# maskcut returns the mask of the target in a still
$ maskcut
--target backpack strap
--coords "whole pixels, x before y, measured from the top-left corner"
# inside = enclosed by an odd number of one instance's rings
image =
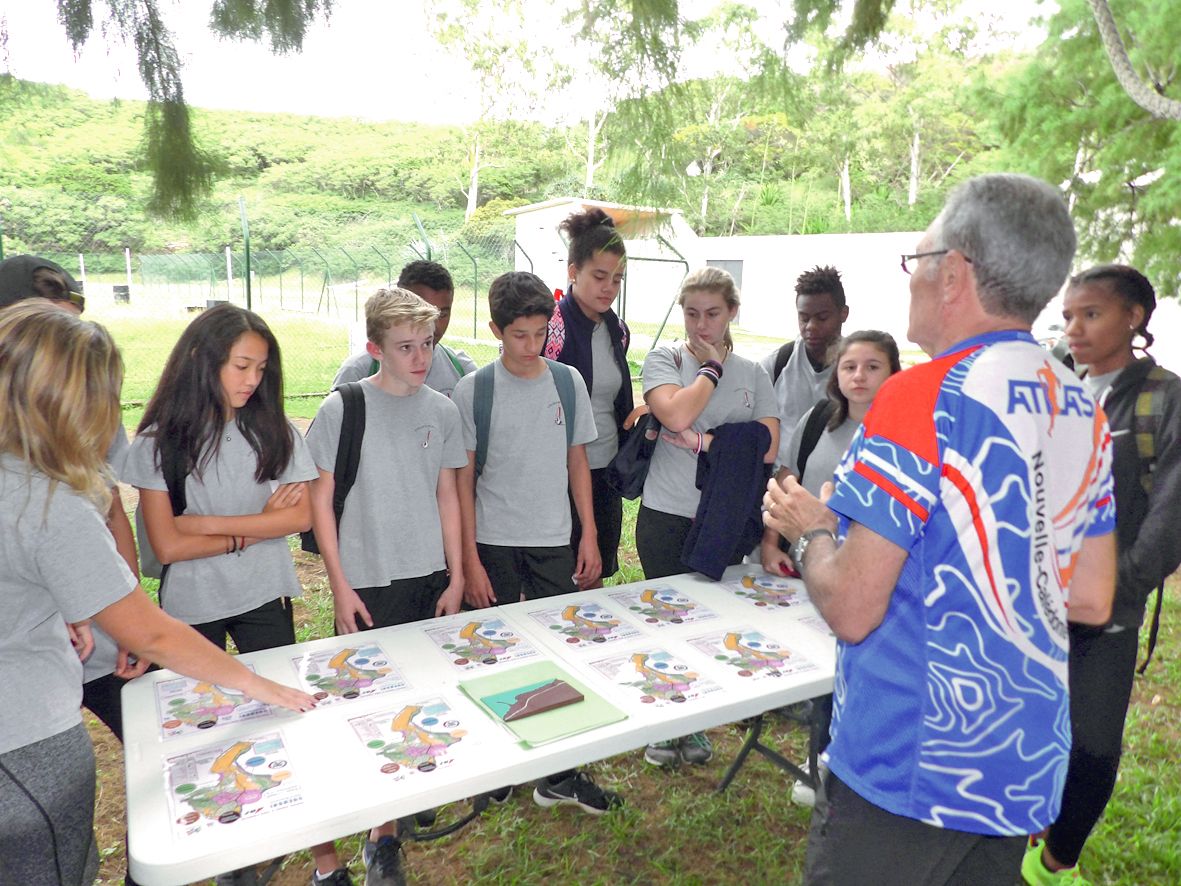
[[[562,410],[565,424],[567,449],[573,444],[575,419],[576,399],[571,368],[565,364],[544,358],[549,366],[558,395]]]
[[[366,421],[366,412],[363,388],[359,382],[351,382],[339,387],[343,405],[342,424],[334,468],[334,484],[333,507],[337,528],[339,527],[346,499],[356,481]]]
[[[827,398],[816,403],[809,412],[802,431],[799,452],[797,456],[797,466],[799,470],[799,477],[802,482],[808,460],[823,433],[826,423],[835,409],[835,404]]]
[[[1133,431],[1140,462],[1140,481],[1145,492],[1151,495],[1157,455],[1156,443],[1164,407],[1163,383],[1167,377],[1160,368],[1154,366],[1142,381],[1134,405]],[[1152,658],[1158,637],[1164,590],[1163,584],[1156,588],[1156,598],[1147,642],[1145,659],[1136,671],[1143,675]]]
[[[475,474],[477,478],[481,475],[486,461],[490,435],[491,418],[494,393],[495,370],[496,360],[477,370],[475,374],[475,387],[473,399],[473,415],[476,433]],[[549,366],[561,405],[568,449],[573,442],[576,399],[571,368],[563,364],[543,358]]]
[[[458,377],[462,378],[466,373],[464,368],[453,351],[439,342],[436,347],[444,353],[449,360],[456,372]]]
[[[772,381],[773,387],[777,382],[793,353],[795,340],[786,343],[779,348],[776,354],[772,377]]]
[[[356,482],[366,421],[364,394],[361,382],[348,382],[337,388],[342,401],[343,412],[333,472],[334,477],[333,506],[336,527],[338,532],[347,496]],[[313,529],[300,533],[302,551],[321,554]]]
[[[186,480],[188,476],[184,466],[184,456],[176,448],[161,452],[161,466],[174,516],[181,516],[187,508]],[[158,595],[162,605],[164,582],[171,564],[161,564]]]
[[[486,460],[489,442],[495,375],[496,360],[476,370],[473,400],[473,415],[476,433],[475,474],[477,478],[481,475]]]

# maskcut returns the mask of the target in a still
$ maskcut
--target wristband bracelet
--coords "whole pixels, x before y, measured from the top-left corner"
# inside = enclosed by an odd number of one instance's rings
[[[701,432],[697,432],[697,441],[695,449],[693,450],[695,455],[699,455],[701,453],[703,445],[703,436]]]
[[[715,372],[719,379],[723,376],[723,367],[720,362],[711,359],[704,362],[702,366],[711,368]]]
[[[712,367],[704,365],[695,373],[699,377],[705,377],[713,384],[715,388],[718,386],[720,379],[720,374],[715,371]]]

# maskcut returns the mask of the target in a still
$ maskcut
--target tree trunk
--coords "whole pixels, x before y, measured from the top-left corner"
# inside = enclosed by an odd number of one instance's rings
[[[847,223],[851,223],[851,192],[849,164],[849,158],[846,153],[841,169],[840,184],[841,194],[843,201],[845,215]]]
[[[1138,76],[1132,66],[1106,0],[1087,0],[1097,24],[1102,41],[1117,79],[1123,89],[1134,102],[1154,117],[1160,119],[1181,120],[1181,102],[1164,96]]]
[[[466,193],[467,201],[465,211],[465,222],[471,218],[478,206],[478,190],[481,153],[479,131],[475,135],[471,155],[471,163],[469,175],[469,185]]]

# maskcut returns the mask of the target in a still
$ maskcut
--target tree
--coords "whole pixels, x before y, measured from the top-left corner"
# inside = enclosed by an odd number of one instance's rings
[[[196,144],[190,111],[185,102],[179,60],[172,35],[162,17],[158,0],[106,0],[107,17],[100,26],[104,36],[112,35],[135,46],[138,62],[138,71],[150,97],[144,123],[144,148],[146,163],[154,178],[149,208],[160,215],[193,216],[200,198],[209,193],[213,171],[209,156]],[[267,38],[275,53],[299,52],[308,26],[320,15],[327,15],[333,0],[213,0],[209,27],[222,37],[258,41]],[[58,15],[71,46],[77,51],[91,36],[95,27],[94,0],[57,0]],[[8,33],[0,33],[0,45],[10,39]]]
[[[1181,126],[1170,120],[1158,119],[1128,101],[1105,56],[1084,0],[1064,0],[1059,12],[1050,20],[1048,37],[1041,52],[1011,73],[994,97],[1010,166],[1062,184],[1080,235],[1080,253],[1092,261],[1126,261],[1134,264],[1153,280],[1161,294],[1176,296],[1181,290],[1176,258],[1181,252],[1181,227],[1178,223],[1181,187],[1175,159],[1181,155]],[[1167,8],[1148,5],[1127,12],[1130,31],[1141,36],[1132,48],[1132,59],[1169,58],[1181,41],[1181,19]],[[1165,85],[1175,76],[1175,68],[1159,75]]]

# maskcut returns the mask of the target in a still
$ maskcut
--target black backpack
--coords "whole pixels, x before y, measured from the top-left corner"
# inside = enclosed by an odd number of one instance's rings
[[[802,482],[808,459],[815,448],[825,428],[826,423],[835,410],[836,404],[827,398],[816,403],[809,412],[802,431],[801,440],[797,461],[797,466],[799,470],[799,478]]]
[[[772,382],[773,386],[776,384],[793,352],[795,340],[786,343],[777,350],[772,376]]]
[[[338,530],[343,512],[345,501],[355,482],[359,466],[360,454],[366,421],[364,395],[360,381],[342,384],[338,389],[343,403],[343,413],[340,434],[334,467],[334,480],[333,507],[336,525]],[[310,553],[321,554],[313,530],[300,533],[302,550]]]

